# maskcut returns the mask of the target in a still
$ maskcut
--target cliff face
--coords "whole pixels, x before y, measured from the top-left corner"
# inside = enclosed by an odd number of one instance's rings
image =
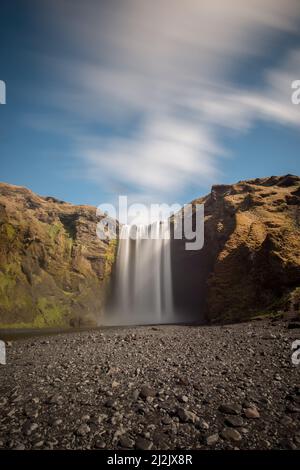
[[[175,240],[172,244],[172,265],[175,303],[179,321],[195,319],[205,322],[238,321],[274,311],[283,310],[299,312],[300,300],[300,177],[288,175],[240,182],[233,185],[213,186],[210,194],[195,201],[205,205],[205,247],[199,251],[185,251],[185,240]],[[96,237],[96,225],[98,221],[95,208],[87,206],[76,206],[50,198],[39,197],[27,189],[0,183],[0,327],[62,327],[85,325],[94,325],[100,321],[116,250],[116,241],[107,242],[101,241]]]
[[[292,175],[251,180],[232,185],[213,186],[209,195],[194,202],[203,202],[205,206],[205,246],[199,254],[192,252],[188,254],[192,267],[192,272],[198,271],[198,293],[203,296],[202,311],[208,321],[240,320],[268,312],[282,310],[299,311],[300,297],[300,178]]]
[[[0,327],[62,327],[86,325],[95,325],[100,317],[115,252],[115,243],[100,241],[96,235],[96,225],[100,218],[96,216],[95,208],[88,206],[76,206],[51,198],[40,197],[27,189],[0,183]]]

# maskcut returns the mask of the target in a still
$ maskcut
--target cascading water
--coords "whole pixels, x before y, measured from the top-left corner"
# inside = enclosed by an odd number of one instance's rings
[[[167,323],[172,321],[173,313],[170,237],[168,223],[156,222],[148,226],[141,225],[135,226],[123,225],[121,230],[116,265],[115,281],[113,291],[113,304],[110,319],[121,324],[136,324]]]

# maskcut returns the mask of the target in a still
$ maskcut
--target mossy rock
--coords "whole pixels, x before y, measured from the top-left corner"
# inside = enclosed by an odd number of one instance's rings
[[[98,324],[101,320],[112,267],[115,257],[116,245],[114,241],[108,243],[97,238],[96,227],[100,219],[96,215],[96,208],[88,206],[74,206],[52,198],[43,198],[26,189],[0,183],[0,234],[1,238],[0,255],[0,327],[24,328],[67,327],[74,323],[84,325]]]

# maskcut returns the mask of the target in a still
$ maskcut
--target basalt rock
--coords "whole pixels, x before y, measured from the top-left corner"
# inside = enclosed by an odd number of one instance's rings
[[[192,202],[204,204],[205,211],[204,248],[199,251],[185,251],[185,240],[174,241],[172,252],[173,280],[176,306],[181,313],[188,309],[194,314],[193,318],[205,322],[217,322],[238,321],[280,311],[291,317],[299,317],[300,303],[300,176],[286,175],[244,181],[231,185],[219,185],[213,186],[210,194]]]
[[[25,188],[0,183],[0,327],[34,328],[45,327],[61,327],[95,325],[100,318],[108,285],[108,281],[115,253],[115,242],[100,241],[96,234],[96,225],[102,217],[96,217],[96,208],[88,206],[75,206],[51,197],[41,197]]]

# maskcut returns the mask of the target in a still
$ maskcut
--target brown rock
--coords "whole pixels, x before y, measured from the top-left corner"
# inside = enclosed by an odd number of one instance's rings
[[[135,444],[136,449],[141,450],[150,450],[153,446],[153,442],[147,439],[141,438],[143,437],[138,437]]]
[[[198,416],[194,413],[184,408],[178,408],[177,413],[178,416],[182,422],[188,422],[195,423],[199,421],[199,420]]]
[[[241,427],[244,425],[244,421],[243,420],[240,416],[236,416],[232,415],[233,416],[227,416],[225,420],[225,424],[231,427]]]
[[[213,186],[210,194],[194,201],[196,203],[203,203],[205,210],[205,244],[201,251],[188,253],[184,249],[184,241],[176,241],[174,250],[178,255],[178,265],[185,276],[174,276],[174,289],[182,299],[182,308],[187,310],[189,301],[192,307],[197,306],[204,316],[202,305],[205,298],[207,307],[206,318],[214,322],[247,319],[261,313],[280,301],[280,309],[293,312],[299,310],[300,290],[294,287],[299,285],[300,267],[300,227],[297,221],[299,211],[300,197],[289,197],[299,194],[300,177],[291,175],[242,181],[236,184]]]
[[[150,387],[146,385],[143,385],[140,391],[140,396],[145,399],[147,399],[149,397],[155,397],[156,393],[156,391]]]
[[[236,429],[232,428],[224,428],[222,432],[221,433],[222,438],[223,438],[226,440],[235,441],[233,442],[238,442],[242,440],[242,436],[241,435]]]
[[[217,443],[219,439],[219,435],[217,433],[212,435],[211,435],[207,437],[206,441],[208,446],[212,446],[216,444]]]
[[[237,415],[241,413],[242,409],[242,407],[238,404],[223,404],[219,406],[219,411],[225,414]]]
[[[101,218],[96,216],[96,208],[89,206],[75,206],[53,198],[38,196],[26,188],[0,183],[0,275],[6,287],[0,294],[1,298],[0,326],[21,323],[31,327],[51,327],[95,325],[103,306],[105,287],[114,257],[115,244],[102,241],[96,236],[96,226]]]
[[[254,407],[249,407],[245,409],[244,408],[244,413],[247,418],[250,419],[256,419],[260,417],[260,416],[259,412],[256,407],[252,406]]]

